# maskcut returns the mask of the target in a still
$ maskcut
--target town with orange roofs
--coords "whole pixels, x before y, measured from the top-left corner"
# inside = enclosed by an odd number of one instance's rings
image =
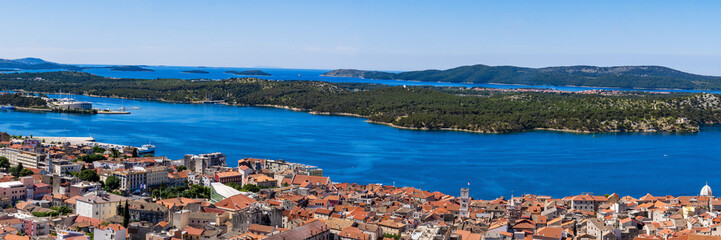
[[[460,188],[458,193],[432,192],[410,187],[335,182],[318,167],[278,160],[246,158],[237,161],[237,167],[228,167],[223,153],[190,155],[175,160],[145,152],[133,147],[93,142],[85,139],[15,136],[2,132],[0,136],[0,207],[0,239],[96,239],[131,240],[210,239],[253,240],[267,239],[358,240],[402,239],[423,240],[676,240],[721,240],[721,200],[714,197],[710,186],[705,184],[697,196],[632,196],[580,194],[573,196],[545,196],[529,194],[491,199],[475,199],[470,197],[469,188]]]

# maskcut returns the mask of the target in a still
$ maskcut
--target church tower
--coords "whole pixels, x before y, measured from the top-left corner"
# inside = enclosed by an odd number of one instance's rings
[[[706,184],[702,189],[700,193],[700,196],[704,197],[708,197],[708,210],[712,212],[715,210],[713,206],[713,202],[714,198],[713,195],[712,190],[708,184],[707,182]]]
[[[459,217],[466,218],[470,217],[469,216],[469,189],[467,188],[461,188],[460,201],[460,206]]]
[[[713,194],[711,189],[707,182],[706,185],[701,189],[700,196],[709,197],[713,197]]]
[[[516,202],[515,197],[511,194],[511,198],[506,207],[506,217],[509,221],[509,223],[514,223],[517,221],[516,220],[520,219],[522,214],[521,207],[521,203]]]

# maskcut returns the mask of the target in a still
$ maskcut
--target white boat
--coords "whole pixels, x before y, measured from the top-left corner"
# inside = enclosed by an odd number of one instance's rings
[[[150,144],[144,144],[146,145],[142,145],[139,149],[138,147],[138,153],[141,154],[154,153],[155,151],[155,146]]]

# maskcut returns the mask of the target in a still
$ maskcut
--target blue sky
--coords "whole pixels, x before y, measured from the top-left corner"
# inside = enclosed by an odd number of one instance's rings
[[[309,68],[323,69],[350,68],[382,70],[396,70],[443,69],[462,65],[481,64],[538,67],[564,65],[662,65],[699,74],[721,75],[721,1],[378,1],[359,1],[7,1],[0,12],[0,58],[38,57],[62,63],[131,64],[200,66]]]

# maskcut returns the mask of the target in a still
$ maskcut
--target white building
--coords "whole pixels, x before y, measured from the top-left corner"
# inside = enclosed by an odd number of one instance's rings
[[[118,195],[98,192],[93,192],[81,197],[76,200],[76,210],[78,215],[92,218],[103,219],[103,220],[113,216],[117,215],[117,206],[124,203],[128,199],[124,197]]]
[[[188,174],[188,182],[194,185],[201,185],[207,187],[211,187],[212,182],[215,182],[214,178],[206,175],[191,172],[189,173]]]
[[[46,168],[48,164],[45,160],[46,160],[45,155],[33,152],[16,149],[6,147],[4,148],[0,148],[0,156],[6,157],[13,166],[17,165],[20,163],[22,163],[24,167],[28,167],[41,169],[52,170]]]
[[[247,177],[255,172],[252,168],[250,168],[244,165],[240,165],[238,168],[238,173],[239,171],[242,175],[243,185],[247,184]]]
[[[121,170],[114,171],[112,174],[120,179],[120,190],[129,190],[131,191],[138,190],[145,188],[148,184],[147,177],[147,171],[141,169],[137,169],[133,169]]]
[[[101,161],[97,161],[93,162],[94,168],[98,168],[109,169],[114,171],[120,168],[124,168],[126,166],[121,162],[114,162],[102,160]]]
[[[127,233],[127,229],[118,224],[110,224],[106,226],[102,225],[97,228],[94,228],[94,238],[92,239],[99,240],[125,240]]]
[[[61,231],[57,231],[57,235],[56,240],[74,239],[74,238],[82,236],[87,236],[84,232],[80,232],[65,230],[59,230]]]
[[[170,183],[169,182],[168,175],[168,171],[166,167],[159,166],[155,167],[148,167],[143,169],[146,171],[147,178],[146,176],[147,185],[150,186],[157,186]]]
[[[592,196],[588,195],[580,195],[573,197],[571,200],[571,207],[573,210],[590,211],[594,212],[596,211],[595,206],[595,202]]]
[[[713,195],[712,190],[708,184],[706,184],[702,189],[700,193],[700,196],[707,197],[712,197]]]
[[[92,103],[88,102],[76,101],[72,99],[59,99],[61,100],[55,104],[59,108],[69,110],[92,110]]]
[[[82,168],[82,165],[74,163],[72,164],[60,165],[56,165],[52,166],[54,167],[53,173],[60,175],[67,175],[73,172],[80,172]]]

